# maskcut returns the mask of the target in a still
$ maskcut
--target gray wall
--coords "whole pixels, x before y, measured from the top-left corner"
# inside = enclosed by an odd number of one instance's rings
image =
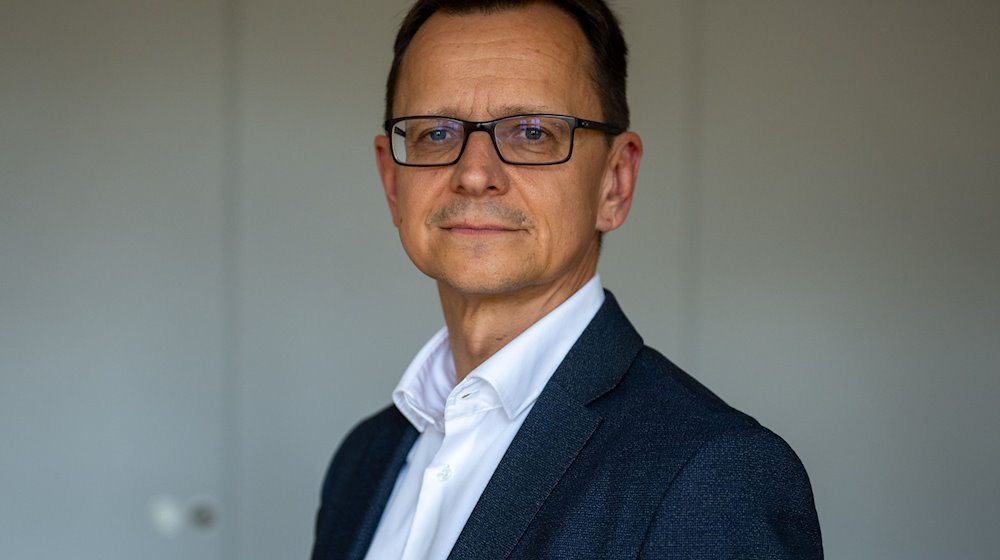
[[[177,484],[188,495],[201,485],[222,504],[221,542],[203,558],[271,559],[306,556],[322,470],[339,440],[354,421],[383,405],[410,357],[441,323],[433,284],[414,270],[398,246],[374,168],[370,142],[377,132],[391,38],[407,1],[349,3],[254,0],[179,3],[103,1],[77,15],[67,8],[79,3],[2,0],[0,237],[0,558],[29,558],[41,541],[12,528],[51,525],[33,499],[63,473],[53,463],[96,464],[95,454],[126,453],[124,438],[99,445],[65,446],[111,421],[78,403],[97,388],[132,404],[134,418],[169,405],[198,411],[198,455],[219,456]],[[1000,19],[1000,5],[992,1],[620,1],[616,3],[632,47],[631,94],[635,125],[647,146],[635,206],[627,226],[607,238],[600,272],[646,339],[720,394],[789,440],[811,473],[829,558],[871,559],[991,558],[999,548],[1000,454],[1000,343]],[[144,494],[149,465],[105,479],[104,484]],[[81,525],[76,514],[64,526],[113,542],[112,527]],[[53,324],[66,342],[88,335],[84,347],[47,343]],[[145,383],[127,375],[137,361],[158,374]],[[56,394],[46,389],[71,372],[76,389]],[[147,343],[167,336],[171,352],[165,361]],[[199,392],[156,390],[178,379]],[[52,286],[51,264],[62,263],[61,283]],[[131,554],[79,554],[81,558],[132,558]],[[176,461],[167,473],[188,472],[190,461]]]
[[[188,538],[161,538],[147,521],[147,502],[163,493],[181,501],[219,498],[226,463],[223,376],[226,351],[223,294],[226,279],[222,180],[224,173],[223,42],[220,5],[198,0],[175,0],[171,2],[0,0],[0,558],[7,560],[65,558],[97,559],[202,560],[218,559],[223,546],[217,531],[194,533]]]

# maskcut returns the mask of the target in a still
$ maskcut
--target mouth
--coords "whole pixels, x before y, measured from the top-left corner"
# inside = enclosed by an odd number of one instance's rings
[[[474,206],[471,201],[462,199],[452,201],[448,204],[432,212],[424,222],[427,226],[451,235],[480,238],[528,232],[533,226],[525,213],[492,200]]]
[[[439,226],[441,229],[453,234],[466,235],[493,235],[513,233],[521,230],[521,228],[502,223],[472,222],[460,221],[462,222],[444,223]]]

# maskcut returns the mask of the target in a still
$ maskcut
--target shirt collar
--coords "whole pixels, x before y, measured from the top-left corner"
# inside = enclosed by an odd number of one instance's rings
[[[595,274],[589,281],[568,299],[531,326],[474,370],[457,387],[455,370],[446,327],[439,330],[423,347],[411,362],[393,393],[393,401],[402,414],[422,433],[430,424],[443,431],[444,411],[449,395],[471,385],[484,384],[495,392],[508,418],[514,418],[532,405],[565,356],[602,305],[605,298],[599,275]]]
[[[392,395],[395,406],[420,433],[424,432],[428,425],[436,426],[443,431],[444,405],[456,382],[456,374],[446,328],[441,328],[421,349],[411,362]]]

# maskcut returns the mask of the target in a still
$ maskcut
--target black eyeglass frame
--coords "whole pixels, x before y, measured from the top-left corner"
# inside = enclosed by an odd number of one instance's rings
[[[468,121],[456,118],[437,115],[417,115],[394,118],[384,122],[383,127],[388,137],[390,152],[394,160],[398,165],[410,167],[442,167],[456,164],[461,158],[467,145],[471,132],[482,131],[488,133],[495,150],[500,160],[508,165],[531,166],[541,166],[556,165],[568,162],[572,155],[575,141],[575,132],[578,128],[595,130],[614,136],[621,134],[627,130],[605,123],[571,116],[555,114],[538,113],[530,114],[512,115],[489,121]],[[570,138],[569,147],[566,157],[558,161],[539,163],[512,162],[506,159],[499,148],[495,134],[495,128],[498,123],[509,119],[528,118],[539,118],[537,117],[554,118],[565,121],[570,127]],[[461,147],[456,156],[453,160],[445,163],[419,164],[401,162],[398,158],[393,147],[392,130],[395,124],[410,119],[438,119],[447,120],[459,123],[463,126],[463,139]]]

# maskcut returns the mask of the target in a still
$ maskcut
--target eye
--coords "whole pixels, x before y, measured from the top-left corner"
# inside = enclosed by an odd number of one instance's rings
[[[448,140],[451,136],[451,131],[445,128],[436,128],[432,129],[425,133],[425,137],[429,140],[434,141],[443,141]]]
[[[521,130],[523,135],[525,139],[534,141],[538,141],[543,139],[546,135],[544,131],[541,127],[537,126],[526,125],[522,125]]]
[[[461,124],[444,119],[421,119],[414,122],[412,127],[415,134],[415,141],[428,144],[449,143],[455,142],[461,139],[463,130]]]

